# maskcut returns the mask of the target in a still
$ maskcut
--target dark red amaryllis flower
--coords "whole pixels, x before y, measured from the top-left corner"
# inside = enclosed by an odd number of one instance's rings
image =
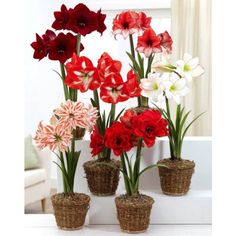
[[[106,29],[107,28],[104,22],[106,17],[106,14],[101,13],[101,9],[96,13],[97,15],[97,31],[102,34]]]
[[[131,69],[127,74],[127,79],[126,83],[128,91],[129,91],[129,96],[132,97],[139,97],[141,94],[141,89],[138,82],[138,77],[135,72]]]
[[[103,151],[105,147],[104,143],[104,139],[102,135],[100,134],[99,133],[99,132],[96,126],[95,126],[92,133],[90,137],[91,141],[90,142],[91,153],[93,157],[97,155]]]
[[[100,85],[101,83],[98,74],[97,68],[93,66],[93,64],[90,59],[84,56],[79,57],[74,53],[72,58],[71,61],[66,64],[66,68],[67,74],[66,78],[64,82],[71,88],[79,90],[82,92],[86,92],[88,89],[93,90],[97,89]]]
[[[139,12],[138,15],[138,23],[139,29],[143,31],[144,30],[148,28],[150,28],[151,18],[152,17],[147,17],[145,13],[143,12]]]
[[[138,37],[138,41],[136,50],[141,53],[144,53],[146,57],[148,57],[153,53],[157,53],[162,51],[161,45],[160,42],[160,38],[156,35],[155,31],[151,28],[149,28],[144,31],[143,35]]]
[[[122,65],[120,61],[116,60],[113,60],[111,56],[108,53],[104,52],[99,59],[98,62],[97,69],[98,67],[99,76],[102,81],[105,81],[106,79],[111,73],[115,73],[119,74],[121,70]]]
[[[31,44],[32,48],[35,50],[34,53],[33,57],[40,60],[47,56],[50,49],[49,42],[55,39],[56,35],[53,31],[49,30],[47,30],[45,34],[40,37],[37,33],[36,36],[36,41],[32,43]]]
[[[61,30],[68,29],[69,31],[68,25],[70,14],[70,10],[72,9],[68,10],[67,8],[63,3],[61,6],[61,11],[55,11],[54,14],[55,20],[52,25],[53,28],[57,30]]]
[[[68,24],[68,28],[74,32],[74,33],[78,33],[84,36],[98,29],[97,14],[89,9],[87,6],[81,3],[75,7],[75,8],[70,11],[70,16]]]
[[[49,59],[53,60],[57,60],[61,62],[60,63],[64,64],[66,60],[72,57],[73,53],[76,52],[77,38],[76,36],[70,33],[65,34],[63,33],[59,33],[57,37],[53,40],[50,42],[49,47],[50,45],[49,55]],[[83,46],[81,43],[80,51],[84,50],[83,49]]]
[[[167,122],[161,115],[159,111],[155,110],[147,110],[136,116],[131,121],[133,133],[138,137],[143,138],[145,144],[149,147],[153,146],[155,142],[156,137],[160,137],[168,135]]]
[[[138,20],[139,17],[137,12],[132,11],[126,11],[116,15],[115,19],[113,21],[113,26],[112,28],[113,34],[116,38],[116,35],[121,34],[124,38],[125,39],[130,35],[135,33],[139,31]]]
[[[126,85],[123,81],[121,76],[118,74],[112,73],[107,77],[105,82],[101,85],[100,90],[100,96],[103,101],[107,103],[117,104],[118,102],[122,102],[128,100],[129,98],[129,92]]]
[[[167,31],[164,32],[160,34],[158,34],[159,39],[160,37],[160,42],[161,46],[165,48],[168,52],[171,52],[172,50],[172,44],[173,42],[171,37]]]
[[[115,155],[119,156],[120,155],[125,151],[129,151],[132,147],[132,142],[131,138],[132,136],[132,132],[130,129],[126,128],[124,124],[120,122],[117,121],[112,123],[111,127],[106,129],[105,134],[105,146],[112,149]]]

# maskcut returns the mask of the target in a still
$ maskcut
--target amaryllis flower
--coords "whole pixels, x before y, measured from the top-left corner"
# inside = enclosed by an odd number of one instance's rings
[[[112,73],[117,73],[119,74],[121,70],[122,65],[120,61],[116,60],[113,60],[111,56],[108,53],[104,52],[101,56],[98,61],[98,63],[97,67],[100,79],[104,82],[107,77]]]
[[[186,81],[191,81],[192,79],[192,78],[200,76],[204,73],[204,70],[202,66],[200,65],[199,64],[199,59],[200,58],[196,57],[193,58],[190,54],[186,53],[185,52],[183,59],[184,60],[178,60],[176,63],[177,67],[177,71],[178,71],[180,75],[186,79],[188,80]]]
[[[71,130],[65,129],[63,126],[59,125],[55,125],[57,126],[50,125],[42,126],[42,124],[40,124],[35,137],[34,139],[39,148],[43,148],[48,147],[51,151],[55,151],[57,148],[60,152],[67,151],[68,149],[68,147],[73,136],[72,135]],[[41,135],[40,138],[37,136],[40,132]]]
[[[92,149],[91,152],[92,156],[96,156],[97,155],[103,151],[105,147],[104,144],[104,137],[100,134],[99,133],[99,132],[96,126],[95,126],[92,133],[90,137],[91,141],[90,142],[90,148]]]
[[[116,15],[115,19],[113,21],[113,26],[112,28],[113,34],[116,38],[116,35],[121,34],[124,38],[125,39],[130,35],[138,32],[139,31],[138,20],[139,17],[137,13],[133,11],[126,11]]]
[[[131,69],[127,74],[127,79],[126,83],[128,91],[129,91],[129,96],[132,97],[139,97],[141,94],[141,89],[138,82],[138,77],[135,72]]]
[[[79,57],[74,53],[72,58],[71,61],[66,64],[66,68],[67,74],[66,78],[64,82],[66,84],[71,88],[79,90],[82,92],[86,92],[88,89],[93,90],[97,89],[100,85],[100,77],[99,79],[97,68],[93,66],[93,64],[89,58],[83,56]]]
[[[57,30],[61,30],[68,29],[68,25],[70,14],[70,12],[64,4],[62,4],[61,9],[61,11],[55,11],[54,13],[55,21],[53,22],[52,27]]]
[[[153,53],[157,53],[162,51],[161,45],[160,42],[160,38],[156,35],[155,31],[151,28],[149,28],[144,31],[143,35],[138,37],[138,41],[136,50],[141,53],[144,53],[146,57],[148,57]]]
[[[83,128],[87,128],[87,123],[88,121],[86,120],[87,110],[83,103],[78,101],[76,102],[70,101],[72,100],[67,100],[67,101],[63,103],[62,102],[60,107],[54,111],[54,114],[59,117],[59,124],[66,129],[76,129],[77,126]]]
[[[166,50],[164,51],[163,49],[163,52],[158,54],[157,55],[156,59],[151,66],[152,70],[156,72],[162,73],[163,72],[172,72],[177,68],[171,64],[170,59],[170,55]]]
[[[58,60],[63,64],[67,59],[71,58],[74,52],[76,52],[77,38],[76,36],[70,33],[65,34],[63,33],[59,33],[57,37],[53,40],[50,43],[49,59],[54,60]],[[80,50],[83,50],[83,45],[81,44]]]
[[[160,37],[160,42],[161,46],[165,48],[169,54],[172,50],[172,44],[173,42],[171,37],[167,31],[164,32],[160,34],[158,34],[159,39]]]
[[[100,96],[101,98],[104,102],[109,103],[116,104],[116,103],[125,101],[129,99],[129,92],[126,85],[123,81],[121,76],[119,74],[115,74],[113,73],[108,76],[105,81],[100,88]]]
[[[104,22],[106,17],[106,14],[102,14],[101,12],[101,8],[96,14],[97,14],[97,29],[96,29],[98,32],[102,34],[106,29],[107,28]]]
[[[85,114],[86,129],[91,132],[93,128],[96,123],[98,110],[90,104],[89,105],[87,109],[86,116]]]
[[[120,121],[128,128],[131,128],[132,126],[132,121],[133,117],[137,116],[137,112],[133,109],[129,109],[125,111],[124,115],[120,117]]]
[[[120,155],[125,151],[129,151],[132,147],[133,146],[131,138],[132,136],[132,132],[130,129],[126,128],[124,124],[120,122],[117,121],[112,123],[111,127],[107,128],[105,132],[105,146],[112,149],[115,155],[119,156]]]
[[[70,11],[70,16],[68,24],[68,28],[74,32],[74,33],[78,33],[84,36],[92,32],[93,31],[97,30],[98,26],[97,18],[97,14],[89,9],[87,6],[81,3],[79,3],[75,8]]]
[[[139,12],[138,15],[138,23],[137,21],[139,28],[140,31],[144,31],[146,29],[150,27],[151,19],[151,17],[147,17],[145,13],[143,12]]]
[[[180,98],[184,96],[189,92],[189,88],[187,86],[187,82],[183,78],[179,78],[178,75],[177,75],[173,73],[170,77],[170,79],[168,80],[164,80],[163,83],[164,88],[166,97],[169,99],[173,99],[177,104],[180,104]]]
[[[165,136],[168,134],[167,124],[168,124],[166,120],[162,117],[159,111],[155,110],[147,110],[136,116],[132,119],[132,128],[133,134],[140,138],[143,138],[145,144],[149,147],[153,146],[155,142],[156,137],[160,137]]]
[[[35,50],[34,53],[33,57],[40,60],[47,56],[50,49],[50,45],[49,47],[50,41],[51,41],[55,39],[56,35],[53,31],[49,30],[47,30],[45,34],[40,37],[37,33],[36,36],[36,41],[32,43],[31,44],[32,48]]]
[[[149,73],[148,76],[148,78],[141,79],[140,87],[141,89],[141,95],[145,97],[151,98],[154,101],[159,101],[164,99],[163,93],[164,89],[163,84],[162,85],[163,80],[159,75],[158,73]]]

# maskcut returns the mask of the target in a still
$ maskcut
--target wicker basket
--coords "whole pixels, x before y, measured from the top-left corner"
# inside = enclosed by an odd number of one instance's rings
[[[120,225],[122,231],[130,233],[138,233],[145,232],[149,226],[151,209],[152,209],[152,205],[154,202],[153,198],[149,197],[150,196],[142,195],[141,194],[134,197],[125,195],[119,195],[121,196],[115,198],[115,200],[117,211],[117,215]]]
[[[57,225],[60,229],[65,230],[74,230],[82,228],[83,224],[84,224],[86,215],[89,208],[90,197],[88,195],[80,193],[60,193],[52,196],[51,199],[53,207]]]
[[[117,160],[105,161],[92,160],[92,161],[85,162],[83,166],[85,171],[89,189],[92,194],[99,196],[107,196],[114,195],[116,191],[119,181],[119,175],[120,161]]]
[[[167,195],[178,196],[185,195],[189,190],[192,175],[194,171],[195,164],[193,161],[185,160],[176,160],[164,159],[157,162],[160,164],[167,166],[166,167],[160,166],[158,166],[162,192]]]

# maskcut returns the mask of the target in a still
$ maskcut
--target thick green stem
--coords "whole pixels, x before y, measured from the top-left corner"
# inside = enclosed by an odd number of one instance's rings
[[[110,113],[111,111],[110,122],[110,126],[111,126],[115,119],[115,111],[116,105],[115,104],[111,104],[111,109]]]
[[[98,92],[97,90],[93,90],[93,92],[94,100],[97,105],[98,112],[100,113],[100,106]]]
[[[126,194],[128,195],[132,195],[132,194],[129,183],[128,178],[127,180],[128,174],[125,161],[124,157],[125,159],[123,152],[120,157],[121,157],[121,163],[122,169],[124,176],[124,181],[126,190]]]
[[[65,71],[64,64],[60,63],[61,75],[63,79],[62,83],[63,81],[64,96],[66,101],[67,100],[69,99],[69,94],[67,85],[64,83],[65,77]]]
[[[78,57],[80,53],[81,40],[81,36],[79,33],[77,36],[77,46],[76,50]]]
[[[134,47],[133,36],[131,35],[129,35],[129,39],[130,43],[131,54],[135,60],[135,52]]]

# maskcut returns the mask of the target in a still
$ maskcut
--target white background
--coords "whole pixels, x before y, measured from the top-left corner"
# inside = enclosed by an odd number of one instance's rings
[[[1,94],[1,120],[0,124],[1,132],[1,198],[1,235],[17,235],[23,232],[24,223],[22,219],[23,212],[23,153],[24,119],[24,87],[23,83],[24,79],[23,69],[25,66],[23,59],[24,51],[24,23],[23,18],[28,1],[22,5],[22,1],[4,1],[1,6]],[[213,137],[214,141],[213,150],[213,193],[214,197],[213,212],[213,235],[236,235],[235,220],[235,214],[236,210],[235,201],[235,183],[236,175],[235,168],[236,164],[235,153],[235,108],[236,95],[235,91],[236,85],[235,72],[234,74],[235,62],[234,55],[236,51],[236,47],[235,43],[236,39],[235,28],[236,17],[235,10],[236,6],[234,1],[224,0],[226,1],[214,1],[213,8],[213,119]]]

